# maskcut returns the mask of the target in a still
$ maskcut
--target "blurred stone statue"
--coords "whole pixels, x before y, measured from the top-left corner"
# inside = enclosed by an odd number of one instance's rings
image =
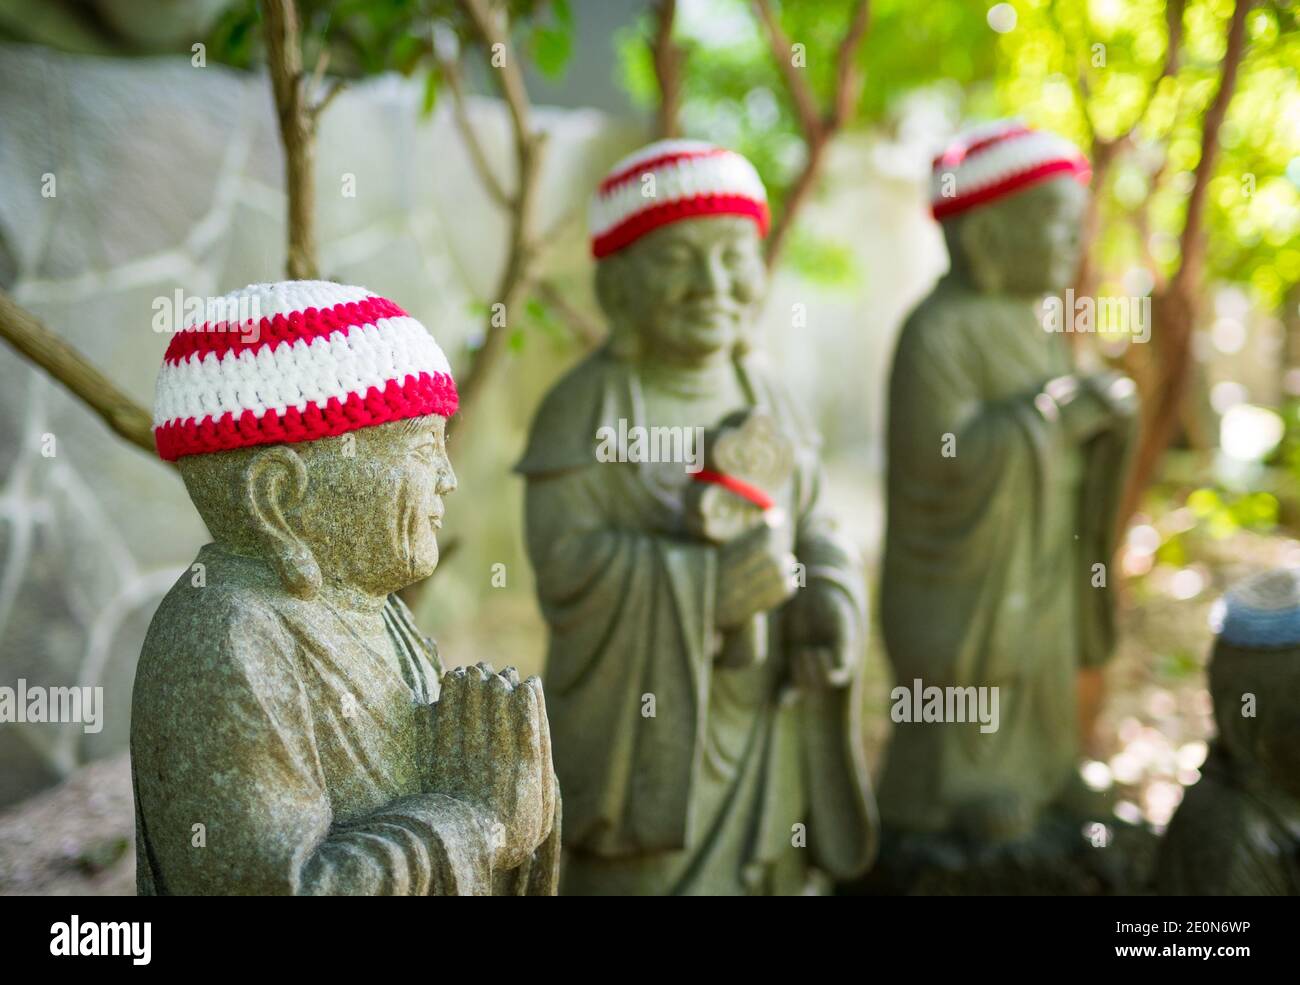
[[[1162,841],[1157,872],[1157,889],[1167,895],[1300,895],[1300,572],[1289,568],[1256,575],[1229,591],[1222,625],[1209,663],[1209,684],[1218,731],[1198,782],[1188,790]]]
[[[963,850],[1029,838],[1046,810],[1074,791],[1080,746],[1076,675],[1109,659],[1113,643],[1110,561],[1136,403],[1132,381],[1110,373],[1082,374],[1072,361],[1068,339],[1045,317],[1044,297],[1067,288],[1076,269],[1089,172],[1086,160],[1064,139],[1002,122],[958,140],[934,164],[932,203],[950,251],[950,270],[906,320],[896,349],[889,392],[887,522],[881,609],[886,647],[899,687],[890,713],[896,723],[881,784],[882,821],[891,842],[899,831],[916,837],[903,840],[961,866]],[[976,719],[976,707],[997,708],[997,715]]]
[[[426,329],[391,302],[361,289],[319,281],[259,285],[208,302],[202,317],[172,339],[158,381],[154,430],[161,457],[175,462],[213,538],[164,599],[146,636],[135,683],[131,740],[140,894],[554,894],[558,878],[559,808],[541,683],[482,665],[444,673],[436,651],[394,592],[432,573],[438,560],[436,532],[455,479],[445,448],[445,426],[458,401],[446,359]]]
[[[864,870],[874,852],[874,812],[850,692],[863,645],[864,585],[858,563],[819,509],[819,441],[777,373],[753,351],[754,310],[766,283],[760,243],[769,221],[764,190],[750,162],[735,153],[695,141],[653,143],[616,166],[597,191],[591,213],[598,297],[610,324],[610,342],[559,381],[538,412],[519,471],[526,477],[526,540],[550,637],[546,676],[556,763],[566,802],[564,894],[776,894],[814,891]]]

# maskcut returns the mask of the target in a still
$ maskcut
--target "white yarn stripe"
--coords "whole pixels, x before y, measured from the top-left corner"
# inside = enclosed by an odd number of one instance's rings
[[[211,352],[201,359],[197,353],[176,365],[164,364],[158,378],[153,418],[155,427],[187,420],[219,419],[228,412],[238,417],[250,409],[259,417],[272,409],[281,414],[291,406],[302,412],[310,401],[323,407],[332,396],[344,401],[352,393],[363,395],[373,386],[382,390],[388,381],[422,373],[452,375],[447,358],[428,331],[410,316],[383,319],[324,337],[244,350],[221,359]]]
[[[1054,134],[1034,132],[1022,136],[1014,137],[975,154],[952,167],[937,166],[932,173],[931,186],[931,200],[936,203],[952,197],[966,196],[1052,161],[1078,159],[1082,155],[1070,142]],[[945,174],[953,174],[954,196],[942,196],[942,184]]]
[[[706,154],[719,151],[718,146],[705,141],[686,139],[670,139],[654,142],[625,156],[610,169],[609,175],[616,175],[646,161],[676,154]]]
[[[594,195],[589,212],[589,228],[593,238],[604,235],[635,215],[659,205],[710,195],[738,195],[760,202],[766,202],[766,193],[760,178],[750,162],[738,154],[726,152],[703,157],[688,158],[632,175],[605,193]],[[654,175],[653,198],[644,194],[643,174]],[[657,143],[654,157],[674,152]],[[711,149],[711,145],[701,144],[702,149]]]
[[[325,281],[291,281],[287,282],[253,284],[219,297],[206,299],[203,313],[185,317],[182,328],[189,328],[206,323],[236,322],[241,324],[251,319],[272,318],[280,314],[286,315],[309,308],[328,309],[340,304],[359,302],[376,295],[364,288]]]

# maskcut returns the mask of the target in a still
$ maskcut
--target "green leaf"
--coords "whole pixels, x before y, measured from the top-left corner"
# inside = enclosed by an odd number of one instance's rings
[[[440,71],[436,66],[430,68],[425,80],[421,109],[422,116],[429,117],[432,113],[436,104],[440,79]]]

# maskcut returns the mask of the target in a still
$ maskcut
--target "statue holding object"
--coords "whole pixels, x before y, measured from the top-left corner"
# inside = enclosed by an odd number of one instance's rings
[[[546,673],[557,769],[566,797],[564,894],[774,894],[813,891],[862,871],[874,853],[874,813],[850,689],[863,645],[864,589],[859,563],[831,526],[820,504],[817,440],[778,372],[767,366],[753,345],[754,315],[766,281],[760,246],[768,218],[764,188],[749,161],[725,149],[689,140],[653,144],[620,163],[600,186],[591,210],[597,293],[610,325],[610,342],[563,378],[542,403],[518,471],[526,477],[526,542],[550,636]],[[645,438],[677,434],[676,443]]]

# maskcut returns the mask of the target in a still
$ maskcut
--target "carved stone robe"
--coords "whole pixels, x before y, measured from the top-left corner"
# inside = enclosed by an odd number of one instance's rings
[[[601,427],[649,426],[635,365],[601,351],[586,359],[555,386],[537,415],[520,471],[526,478],[527,541],[542,610],[550,629],[546,682],[556,771],[566,798],[563,893],[690,894],[793,893],[819,884],[813,869],[846,879],[864,869],[873,851],[874,815],[847,689],[806,693],[791,686],[781,609],[768,614],[768,659],[737,669],[715,666],[719,643],[714,611],[718,547],[687,536],[682,497],[683,465],[597,461],[597,434]],[[789,428],[796,447],[796,476],[777,503],[796,524],[794,551],[820,590],[839,591],[864,610],[862,581],[856,563],[817,512],[817,439],[774,376],[754,359],[736,365],[749,400]]]
[[[342,612],[324,600],[303,601],[286,593],[267,564],[208,545],[198,555],[207,584],[196,588],[188,570],[164,598],[147,635],[136,675],[130,743],[136,814],[137,884],[141,896],[170,894],[417,895],[554,894],[558,876],[556,835],[519,869],[494,873],[486,828],[465,804],[428,788],[432,703],[437,700],[442,669],[433,643],[419,633],[405,604],[391,596],[381,613],[388,646],[371,647]]]
[[[1163,895],[1300,895],[1300,804],[1249,762],[1234,763],[1220,742],[1213,743],[1200,780],[1187,790],[1161,843],[1156,875],[1158,891]]]
[[[885,642],[899,685],[999,687],[999,728],[982,734],[979,723],[905,723],[896,725],[880,794],[885,823],[919,831],[948,830],[968,803],[1007,793],[1035,811],[1053,801],[1071,776],[1078,754],[1076,670],[1107,661],[1114,643],[1111,574],[1093,565],[1110,565],[1130,428],[1103,429],[1081,446],[1071,439],[1055,409],[1038,394],[1047,380],[1074,372],[1064,337],[1044,331],[1028,302],[941,286],[911,315],[900,336],[891,375],[888,430],[887,519],[881,610]]]

